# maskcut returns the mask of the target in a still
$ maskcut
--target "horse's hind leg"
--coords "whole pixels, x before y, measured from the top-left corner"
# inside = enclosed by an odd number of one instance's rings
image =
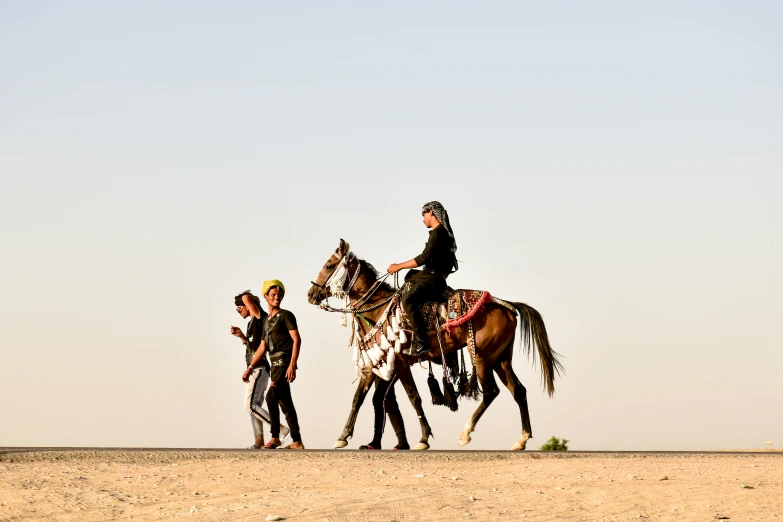
[[[343,448],[347,446],[348,440],[352,437],[359,410],[365,399],[371,385],[376,377],[374,374],[370,373],[369,375],[362,378],[359,383],[353,399],[352,405],[348,420],[341,435],[333,446],[335,448]]]
[[[400,381],[405,389],[407,395],[418,416],[421,425],[422,435],[420,442],[412,449],[416,450],[424,450],[429,449],[428,439],[432,435],[432,431],[422,407],[422,401],[414,380],[409,366],[397,361],[398,365],[396,371]]]
[[[512,366],[513,344],[513,339],[495,363],[495,371],[503,384],[509,389],[519,407],[521,416],[522,426],[522,434],[519,440],[512,446],[511,450],[524,450],[528,439],[532,438],[532,431],[526,395],[526,389],[518,379],[513,370]]]
[[[482,392],[482,399],[480,404],[467,423],[459,438],[458,445],[463,446],[467,444],[471,441],[470,433],[474,431],[476,424],[489,406],[499,393],[491,368],[488,368],[481,359],[477,359],[476,364],[476,368],[479,386]]]

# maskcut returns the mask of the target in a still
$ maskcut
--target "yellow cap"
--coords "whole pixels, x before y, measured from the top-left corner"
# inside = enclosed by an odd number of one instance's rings
[[[283,294],[285,293],[285,288],[283,284],[280,280],[267,280],[263,282],[262,291],[262,296],[266,296],[271,288],[276,286],[279,287]]]

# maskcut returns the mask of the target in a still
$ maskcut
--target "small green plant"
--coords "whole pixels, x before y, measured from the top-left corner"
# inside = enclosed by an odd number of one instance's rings
[[[567,445],[569,441],[566,439],[559,439],[553,436],[539,449],[542,451],[567,451],[568,449]]]

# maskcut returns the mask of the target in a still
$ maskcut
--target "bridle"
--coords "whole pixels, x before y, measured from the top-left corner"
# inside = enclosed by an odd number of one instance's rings
[[[333,296],[340,298],[345,298],[350,292],[358,279],[361,269],[361,265],[356,257],[351,251],[341,258],[335,253],[330,257],[337,257],[338,261],[322,285],[311,280],[311,283],[322,290],[329,290]],[[354,274],[350,278],[350,265],[353,261],[357,261],[357,265]]]
[[[400,290],[380,302],[365,308],[357,308],[367,303],[390,274],[386,273],[375,282],[352,306],[348,306],[348,295],[358,280],[362,267],[358,259],[351,251],[341,258],[336,252],[330,257],[336,257],[339,261],[321,285],[311,280],[312,284],[322,290],[328,290],[333,296],[346,299],[346,308],[334,308],[323,302],[318,306],[324,310],[332,312],[349,313],[353,314],[371,311],[381,307],[390,301],[399,294]],[[358,262],[354,274],[350,278],[350,264],[354,261]],[[328,299],[328,295],[324,300]]]

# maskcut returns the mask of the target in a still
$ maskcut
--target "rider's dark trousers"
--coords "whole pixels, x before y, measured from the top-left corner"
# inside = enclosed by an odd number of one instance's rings
[[[414,338],[426,338],[427,330],[427,326],[423,321],[420,310],[421,304],[428,301],[441,301],[446,289],[446,281],[438,275],[421,271],[416,271],[413,275],[408,278],[407,287],[403,293],[401,303],[412,326]]]

